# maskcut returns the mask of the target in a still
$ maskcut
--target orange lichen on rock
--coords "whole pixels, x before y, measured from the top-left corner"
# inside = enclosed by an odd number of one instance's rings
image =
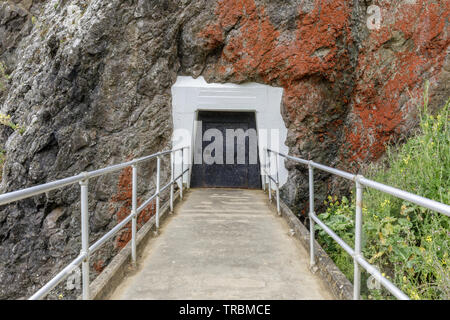
[[[448,36],[445,36],[445,27],[449,12],[449,2],[429,3],[425,6],[425,1],[418,1],[414,4],[409,2],[396,7],[384,3],[382,12],[387,16],[381,30],[372,32],[364,44],[366,48],[359,58],[357,72],[359,77],[352,100],[352,111],[355,116],[353,123],[354,127],[346,130],[346,140],[349,146],[348,151],[341,154],[342,160],[349,162],[358,162],[377,159],[384,153],[386,143],[401,133],[405,117],[417,101],[416,97],[420,96],[423,89],[423,82],[427,79],[431,80],[438,75],[442,68],[449,42]]]
[[[286,88],[294,81],[298,80],[305,76],[319,72],[328,73],[334,73],[337,62],[338,50],[336,43],[348,28],[350,8],[345,2],[334,1],[322,6],[319,0],[311,13],[303,13],[299,7],[300,15],[297,29],[294,35],[288,38],[277,30],[271,22],[263,6],[257,7],[254,0],[235,1],[231,0],[224,0],[219,2],[216,12],[218,19],[215,23],[207,26],[198,36],[206,40],[206,47],[224,40],[223,34],[232,26],[239,30],[230,36],[222,51],[222,55],[218,64],[220,66],[228,66],[229,68],[217,68],[218,73],[232,69],[233,79],[237,80],[245,78],[262,79],[268,83],[275,80]]]
[[[132,205],[132,167],[127,167],[120,172],[119,180],[117,192],[110,200],[114,203],[119,203],[121,206],[117,209],[114,208],[118,223],[124,219],[131,213]],[[137,231],[149,220],[151,216],[155,214],[156,209],[156,205],[155,201],[151,201],[149,205],[140,212],[137,217]],[[116,247],[123,248],[131,238],[131,222],[125,225],[116,238]],[[138,198],[137,203],[138,207],[142,204],[142,200]],[[133,157],[129,157],[130,160]]]
[[[105,265],[104,261],[100,259],[101,260],[98,260],[93,263],[93,267],[94,269],[97,273],[101,273],[103,270],[105,266]]]
[[[417,0],[413,2],[397,1],[374,1],[382,10],[382,26],[380,30],[369,30],[366,37],[355,33],[351,30],[358,24],[365,27],[365,21],[353,21],[359,7],[352,1],[316,1],[300,4],[295,18],[296,29],[278,28],[272,21],[268,10],[269,4],[262,4],[253,0],[224,0],[217,2],[216,19],[197,35],[204,40],[206,48],[223,47],[218,61],[204,72],[226,81],[238,82],[255,81],[282,86],[284,90],[283,104],[291,136],[295,136],[292,148],[318,141],[314,147],[327,148],[326,145],[341,139],[342,145],[337,153],[339,162],[351,165],[378,159],[385,152],[385,144],[392,138],[407,130],[404,126],[406,116],[413,106],[423,87],[423,80],[436,78],[441,71],[449,43],[448,30],[445,29],[450,10],[450,1]],[[341,126],[336,126],[337,117],[341,117]]]

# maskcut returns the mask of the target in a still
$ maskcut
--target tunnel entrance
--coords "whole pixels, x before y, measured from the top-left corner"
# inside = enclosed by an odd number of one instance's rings
[[[192,166],[191,187],[219,187],[242,188],[256,189],[261,188],[260,166],[255,114],[254,112],[230,112],[208,111],[199,111],[196,124],[197,137],[194,142],[194,161]]]
[[[176,82],[172,87],[172,107],[173,127],[172,144],[174,148],[188,147],[187,152],[174,154],[174,176],[180,175],[183,169],[190,168],[189,172],[185,172],[183,181],[191,186],[222,186],[250,188],[258,188],[262,184],[255,179],[263,180],[265,173],[260,170],[266,156],[263,151],[266,147],[287,154],[289,150],[285,143],[287,136],[287,129],[281,113],[281,104],[283,89],[266,85],[255,83],[234,84],[230,83],[207,83],[202,76],[195,79],[188,76],[178,76]],[[238,137],[232,145],[234,149],[231,155],[235,161],[233,165],[226,166],[226,136],[227,125],[237,134],[236,130],[242,129],[244,133],[249,130],[250,138],[246,138],[246,143],[250,141],[256,127],[257,142],[246,147],[249,154],[244,158],[248,166],[239,166],[238,160],[242,158],[242,149],[237,149],[245,143],[238,143]],[[215,136],[222,131],[222,163],[212,163],[207,169],[202,159],[198,163],[198,156],[207,151],[207,161],[214,162],[220,155],[215,155]],[[287,180],[288,172],[282,160],[279,165],[278,175],[280,188]],[[236,172],[245,175],[244,180],[228,181],[229,177],[236,176]],[[199,120],[205,123],[205,128],[199,128]],[[256,155],[250,150],[251,146],[257,149]],[[203,136],[207,132],[207,139],[203,142]],[[179,179],[178,185],[182,184]]]

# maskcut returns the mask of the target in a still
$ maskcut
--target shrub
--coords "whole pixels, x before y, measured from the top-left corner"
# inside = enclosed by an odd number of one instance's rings
[[[449,241],[450,237],[450,218],[446,216],[366,187],[363,198],[363,255],[398,287],[413,299],[450,299]],[[427,106],[428,102],[426,97],[420,117],[420,132],[411,138],[401,147],[388,146],[384,164],[370,166],[365,175],[371,179],[389,185],[441,202],[448,204],[450,196],[450,161],[449,100],[435,117],[428,113]],[[352,190],[351,199],[331,197],[326,202],[327,210],[318,216],[352,247],[354,242],[354,225],[355,201]],[[319,242],[351,282],[353,279],[353,259],[331,239],[321,228],[317,225]],[[385,289],[375,290],[364,286],[368,276],[365,272],[362,279],[363,297],[375,299],[393,298]]]

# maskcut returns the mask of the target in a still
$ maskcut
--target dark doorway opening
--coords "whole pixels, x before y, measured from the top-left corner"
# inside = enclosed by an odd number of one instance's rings
[[[201,133],[201,137],[195,139],[194,146],[194,161],[192,168],[191,187],[214,187],[247,188],[254,189],[261,188],[260,166],[256,132],[256,124],[255,113],[251,112],[229,112],[207,111],[199,111],[198,118],[199,124],[197,128],[197,136]],[[221,133],[222,137],[222,154],[216,150],[211,153],[217,161],[211,164],[206,163],[204,155],[212,143],[220,143],[220,139],[216,141],[217,137],[212,136],[204,142],[205,133],[209,131],[217,134]],[[245,132],[245,135],[240,138],[236,136],[230,136],[230,132],[234,132],[237,134]],[[196,159],[201,159],[201,163],[197,163]]]

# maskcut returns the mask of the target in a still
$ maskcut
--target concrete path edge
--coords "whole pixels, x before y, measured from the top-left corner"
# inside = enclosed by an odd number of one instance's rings
[[[320,276],[324,281],[335,297],[336,299],[345,300],[353,300],[353,285],[342,272],[334,263],[317,241],[315,241],[314,247],[315,249],[316,265],[318,269]],[[281,215],[292,229],[293,229],[296,237],[308,252],[310,248],[310,232],[301,222],[284,202],[280,200],[280,211]]]
[[[90,285],[91,297],[95,300],[100,300],[107,299],[114,291],[124,278],[131,271],[131,243],[129,242],[113,259],[97,278],[92,281]],[[315,241],[316,265],[318,269],[320,276],[337,299],[344,300],[351,300],[353,296],[353,286],[351,283],[334,263],[317,241]],[[280,201],[281,215],[294,231],[295,236],[309,253],[309,239],[310,235],[309,231],[300,221],[291,210],[284,202]],[[154,216],[137,232],[137,254],[141,254],[152,234],[151,230],[155,230],[155,218]],[[169,206],[167,202],[161,209],[160,222],[164,221],[167,216],[166,214],[169,210]],[[174,204],[179,201],[179,191],[174,196]]]
[[[92,300],[107,300],[127,274],[133,270],[131,262],[131,241],[129,241],[125,247],[119,251],[119,252],[99,275],[90,283],[90,294]],[[137,259],[141,255],[149,240],[153,236],[153,232],[149,231],[156,231],[155,222],[155,216],[153,216],[138,230],[136,241]],[[167,201],[160,209],[160,223],[166,219],[169,211],[169,204]],[[178,191],[174,193],[174,207],[180,199],[180,193]],[[81,299],[80,295],[77,299]]]

